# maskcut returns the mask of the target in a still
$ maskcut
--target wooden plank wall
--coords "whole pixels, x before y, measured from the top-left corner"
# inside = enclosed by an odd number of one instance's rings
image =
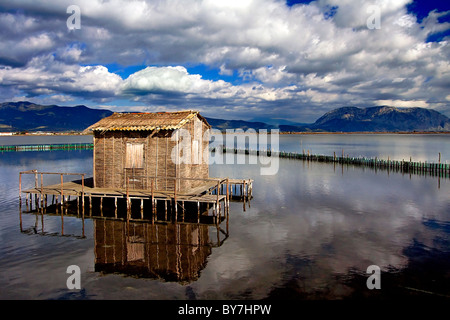
[[[154,189],[173,191],[175,181],[166,178],[209,178],[209,170],[208,159],[203,159],[203,151],[208,148],[209,142],[203,140],[203,136],[208,128],[198,117],[191,121],[183,127],[190,132],[191,138],[195,138],[196,132],[201,146],[201,163],[179,164],[174,163],[171,157],[172,151],[176,146],[176,139],[171,139],[173,131],[161,131],[155,134],[147,131],[117,131],[101,133],[94,133],[94,186],[100,188],[126,188],[126,176],[140,175],[142,181],[130,183],[130,188],[151,188],[151,180],[145,177],[161,177],[155,181]],[[144,168],[134,170],[125,168],[127,143],[142,143],[144,147]],[[203,181],[177,181],[177,192],[201,185]],[[195,125],[202,129],[195,132]]]
[[[184,164],[186,163],[180,164],[179,177],[186,178],[209,178],[209,169],[208,158],[204,159],[203,151],[209,147],[209,139],[204,142],[203,137],[208,128],[205,123],[196,117],[194,121],[191,121],[183,127],[185,129],[189,131],[192,140],[191,145],[191,150],[192,154],[195,150],[192,146],[195,139],[199,142],[197,151],[202,154],[196,156],[192,155],[190,164]],[[191,188],[197,187],[203,183],[202,181],[182,181],[180,186],[181,190],[187,190]],[[195,157],[197,157],[198,163],[194,163]],[[196,130],[196,125],[199,130]]]

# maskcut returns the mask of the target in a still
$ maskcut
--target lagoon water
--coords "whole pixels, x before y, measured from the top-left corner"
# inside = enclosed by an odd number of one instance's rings
[[[230,208],[229,236],[216,241],[216,228],[179,225],[160,225],[156,227],[143,223],[132,224],[132,234],[124,238],[125,222],[107,221],[73,216],[37,215],[23,213],[19,220],[18,180],[20,171],[27,170],[92,173],[92,150],[73,151],[7,152],[0,155],[0,299],[304,299],[393,299],[415,297],[437,299],[450,296],[450,179],[428,176],[404,174],[363,168],[285,159],[279,159],[279,169],[276,175],[260,175],[261,162],[241,164],[212,164],[209,176],[254,179],[253,198],[243,211],[243,202],[233,201]],[[342,150],[354,156],[373,156],[435,161],[440,151],[443,162],[450,161],[450,135],[281,135],[280,150],[291,151],[309,150],[313,153],[328,154]],[[369,275],[365,272],[371,264],[381,268],[381,290],[369,290],[365,284]],[[81,290],[69,290],[66,284],[69,265],[78,265],[81,271]],[[164,235],[178,234],[178,243],[164,241]],[[24,180],[24,188],[34,186],[34,176]],[[57,183],[60,177],[49,178],[44,183]],[[133,268],[140,260],[145,262],[145,268]],[[112,258],[114,263],[106,265],[105,260]]]

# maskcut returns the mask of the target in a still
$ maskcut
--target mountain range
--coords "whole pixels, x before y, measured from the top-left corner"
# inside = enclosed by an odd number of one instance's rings
[[[339,108],[326,113],[315,122],[310,124],[292,122],[283,120],[260,121],[228,120],[205,117],[213,128],[220,130],[239,128],[245,130],[252,128],[256,130],[265,129],[278,129],[282,132],[377,132],[450,131],[450,118],[436,111],[423,108],[400,108],[384,106],[368,107],[369,108],[347,107]],[[52,132],[79,132],[101,119],[114,113],[109,110],[89,108],[83,105],[71,107],[52,105],[45,106],[25,101],[19,102],[8,102],[0,103],[0,132],[22,132],[26,131],[33,132],[39,131]]]

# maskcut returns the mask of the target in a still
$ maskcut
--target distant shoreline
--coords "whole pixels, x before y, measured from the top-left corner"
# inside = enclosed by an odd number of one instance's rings
[[[445,132],[435,131],[417,131],[411,132],[407,131],[403,131],[401,132],[280,132],[280,134],[307,134],[311,135],[320,134],[343,134],[341,135],[348,134],[450,134],[450,132],[446,131]]]
[[[412,131],[414,132],[407,131],[389,132],[391,131],[379,132],[369,132],[360,131],[356,132],[279,132],[279,134],[284,135],[343,135],[355,135],[359,134],[370,135],[393,134],[404,135],[411,135],[438,134],[443,135],[450,134],[450,131]],[[8,133],[4,132],[0,133],[0,137],[28,136],[90,136],[93,134],[87,134],[80,132],[69,132],[71,133],[63,132],[55,132],[23,133]],[[230,134],[249,134],[245,130],[242,132],[234,132]],[[227,134],[229,133],[216,130],[223,134]],[[267,130],[267,134],[271,134],[271,130]]]

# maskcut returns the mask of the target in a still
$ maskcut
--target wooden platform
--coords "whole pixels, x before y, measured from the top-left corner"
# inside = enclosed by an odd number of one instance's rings
[[[88,200],[89,208],[92,212],[92,198],[100,198],[100,210],[102,210],[104,199],[113,199],[117,216],[117,199],[126,199],[127,211],[131,211],[132,201],[140,200],[141,216],[143,216],[144,206],[144,201],[151,201],[151,210],[155,215],[160,201],[164,202],[165,213],[167,213],[167,205],[171,206],[170,210],[177,216],[178,207],[181,206],[182,212],[185,212],[185,202],[196,203],[198,212],[200,212],[200,205],[207,205],[207,209],[212,207],[214,216],[221,218],[222,212],[224,216],[228,215],[229,204],[231,197],[238,197],[244,201],[244,212],[246,200],[252,197],[252,179],[235,179],[221,178],[199,179],[186,178],[190,180],[199,180],[200,185],[187,191],[167,190],[152,190],[132,189],[128,183],[126,189],[114,188],[93,188],[93,179],[79,173],[65,173],[39,172],[35,170],[20,172],[19,183],[19,199],[22,204],[22,193],[25,193],[26,204],[32,208],[33,203],[32,199],[34,194],[36,208],[47,206],[49,195],[53,196],[52,205],[56,199],[56,204],[64,205],[72,197],[76,197],[78,206],[85,207],[85,200]],[[22,190],[22,177],[25,173],[35,175],[35,187],[30,189]],[[60,175],[61,183],[49,185],[44,184],[44,175]],[[79,175],[81,179],[70,181],[64,181],[64,176],[72,176]],[[184,178],[172,178],[176,180]]]
[[[23,193],[52,195],[75,196],[82,196],[83,192],[85,197],[90,197],[127,198],[127,189],[99,188],[92,187],[92,178],[85,179],[85,184],[83,188],[81,180],[77,180],[63,183],[62,188],[60,183],[41,187],[40,186],[22,191]],[[132,199],[148,199],[152,197],[162,200],[168,200],[176,198],[180,201],[197,201],[214,203],[219,199],[220,201],[227,197],[224,195],[219,195],[219,196],[208,194],[217,187],[217,182],[210,181],[188,192],[177,192],[175,195],[174,191],[168,191],[154,190],[153,193],[149,190],[129,189],[128,192],[128,197]]]

